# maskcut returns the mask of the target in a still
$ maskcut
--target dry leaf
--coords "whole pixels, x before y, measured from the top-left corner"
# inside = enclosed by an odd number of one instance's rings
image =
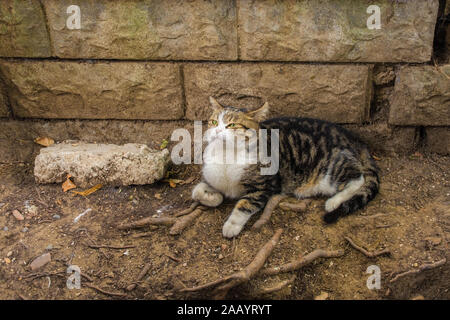
[[[165,139],[164,139],[161,144],[160,147],[161,150],[166,148],[168,144],[168,141]]]
[[[181,183],[179,183],[183,185],[185,184],[189,184],[193,182],[194,180],[195,182],[196,177],[194,176],[192,176],[190,177]]]
[[[76,185],[69,179],[72,177],[69,173],[66,180],[62,185],[63,192],[67,192],[69,190],[76,188]]]
[[[377,161],[380,161],[382,159],[374,154],[372,154],[373,159]]]
[[[46,137],[39,137],[35,139],[34,142],[45,147],[47,147],[53,145],[55,143],[53,139]]]
[[[176,179],[165,179],[162,181],[168,182],[170,186],[170,187],[175,188],[177,184],[181,184],[185,181],[177,179]]]
[[[85,197],[95,192],[101,188],[104,185],[100,184],[95,185],[95,186],[88,189],[84,191],[79,192],[77,191],[71,191],[74,193]]]

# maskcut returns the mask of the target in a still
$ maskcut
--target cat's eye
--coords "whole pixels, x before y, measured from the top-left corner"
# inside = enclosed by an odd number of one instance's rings
[[[215,126],[217,126],[218,123],[217,120],[211,120],[211,124]]]
[[[227,124],[227,128],[235,128],[236,126],[236,124],[234,123],[232,123],[228,125]]]

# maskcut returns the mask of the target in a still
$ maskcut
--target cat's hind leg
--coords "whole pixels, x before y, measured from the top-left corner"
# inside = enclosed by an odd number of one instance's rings
[[[195,186],[192,193],[192,199],[196,201],[198,201],[202,204],[209,207],[216,207],[220,205],[223,201],[223,195],[219,192],[215,190],[205,182],[201,182]]]
[[[241,231],[245,225],[252,215],[262,210],[265,206],[268,200],[268,193],[263,191],[256,191],[258,192],[251,193],[244,196],[237,202],[231,214],[225,223],[223,227],[223,236],[229,238],[237,236]]]
[[[348,182],[343,190],[337,193],[332,197],[327,200],[325,204],[325,209],[328,213],[336,209],[343,203],[348,200],[352,198],[363,185],[364,183],[364,178],[362,174],[359,179],[352,180]]]

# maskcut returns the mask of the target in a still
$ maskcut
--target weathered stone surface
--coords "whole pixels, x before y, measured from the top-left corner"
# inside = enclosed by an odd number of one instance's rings
[[[59,183],[65,180],[68,174],[72,175],[75,184],[80,187],[89,187],[97,184],[124,185],[134,185],[150,184],[163,178],[170,160],[169,151],[165,149],[160,151],[153,150],[142,144],[128,144],[121,146],[110,144],[90,144],[80,142],[76,143],[62,143],[43,148],[35,160],[34,174],[37,183]]]
[[[354,125],[345,125],[345,128],[359,136],[363,142],[364,142],[369,146],[370,150],[379,154],[399,155],[404,154],[408,154],[415,150],[417,146],[417,142],[416,128],[412,127],[397,127],[389,126],[383,122],[372,124],[366,124],[362,126]]]
[[[309,1],[239,0],[239,31],[241,59],[246,60],[309,61],[339,61],[382,62],[422,62],[431,60],[434,32],[439,4],[439,0],[415,0],[403,1],[381,0],[376,2],[381,12],[381,29],[368,29],[367,21],[371,14],[366,13],[369,5],[376,4],[367,1],[343,0]]]
[[[81,30],[71,30],[66,27],[67,14],[66,9],[74,3],[70,0],[45,0],[44,4],[50,24],[50,30],[56,55],[65,58],[101,58],[124,59],[163,59],[214,60],[218,59],[232,60],[237,58],[236,8],[233,1],[204,1],[200,0],[190,1],[179,1],[171,0],[167,1],[149,0],[114,1],[104,0],[79,0],[75,2],[81,9]]]
[[[210,112],[208,96],[214,96],[221,103],[238,107],[246,107],[250,109],[260,106],[266,101],[270,103],[271,116],[305,116],[323,119],[341,123],[359,123],[365,120],[367,115],[372,88],[371,73],[371,66],[363,65],[302,65],[280,64],[200,64],[192,63],[184,66],[184,74],[187,105],[186,116],[190,120],[208,119]]]
[[[425,147],[427,151],[441,154],[446,155],[450,155],[450,127],[427,127],[425,130],[426,134],[425,139]]]
[[[193,133],[193,122],[189,121],[137,121],[113,120],[24,120],[0,119],[0,162],[33,162],[42,147],[34,142],[34,139],[38,137],[49,137],[53,139],[57,142],[61,142],[67,140],[77,140],[92,143],[116,144],[121,145],[129,143],[136,143],[145,144],[152,148],[159,148],[164,138],[170,142],[170,137],[173,131],[178,128],[186,128]]]
[[[0,57],[47,57],[51,56],[51,50],[50,39],[47,31],[44,13],[38,0],[10,0],[6,1],[0,1]]]
[[[0,68],[5,77],[6,84],[9,88],[11,106],[16,116],[36,118],[91,119],[179,119],[184,115],[179,67],[174,64],[166,63],[112,62],[92,63],[84,62],[26,61],[14,62],[4,61],[0,63]]]
[[[439,126],[450,125],[450,65],[436,67],[432,66],[406,66],[401,68],[397,73],[394,92],[392,96],[389,118],[389,123],[396,125],[412,125]]]
[[[3,84],[2,83],[0,79],[0,118],[2,117],[6,117],[9,115],[9,111],[7,105],[7,98],[4,92]]]

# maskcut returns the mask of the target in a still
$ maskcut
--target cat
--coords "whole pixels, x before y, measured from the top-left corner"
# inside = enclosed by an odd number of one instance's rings
[[[269,111],[269,106],[267,102],[260,108],[252,111],[222,105],[210,96],[210,103],[213,111],[208,124],[207,143],[202,171],[202,181],[194,187],[191,198],[208,207],[217,207],[222,203],[225,197],[238,200],[234,208],[224,224],[222,231],[224,237],[229,238],[236,237],[252,215],[263,210],[270,197],[277,194],[293,195],[299,199],[317,196],[326,196],[324,220],[327,224],[335,222],[340,218],[364,207],[378,193],[379,185],[378,169],[366,145],[345,129],[333,123],[321,120],[308,118],[282,117],[265,120]],[[273,175],[264,175],[260,173],[261,164],[243,163],[225,164],[209,158],[207,150],[239,133],[249,136],[246,129],[278,129],[279,149],[279,170]],[[242,148],[237,153],[242,152]]]

